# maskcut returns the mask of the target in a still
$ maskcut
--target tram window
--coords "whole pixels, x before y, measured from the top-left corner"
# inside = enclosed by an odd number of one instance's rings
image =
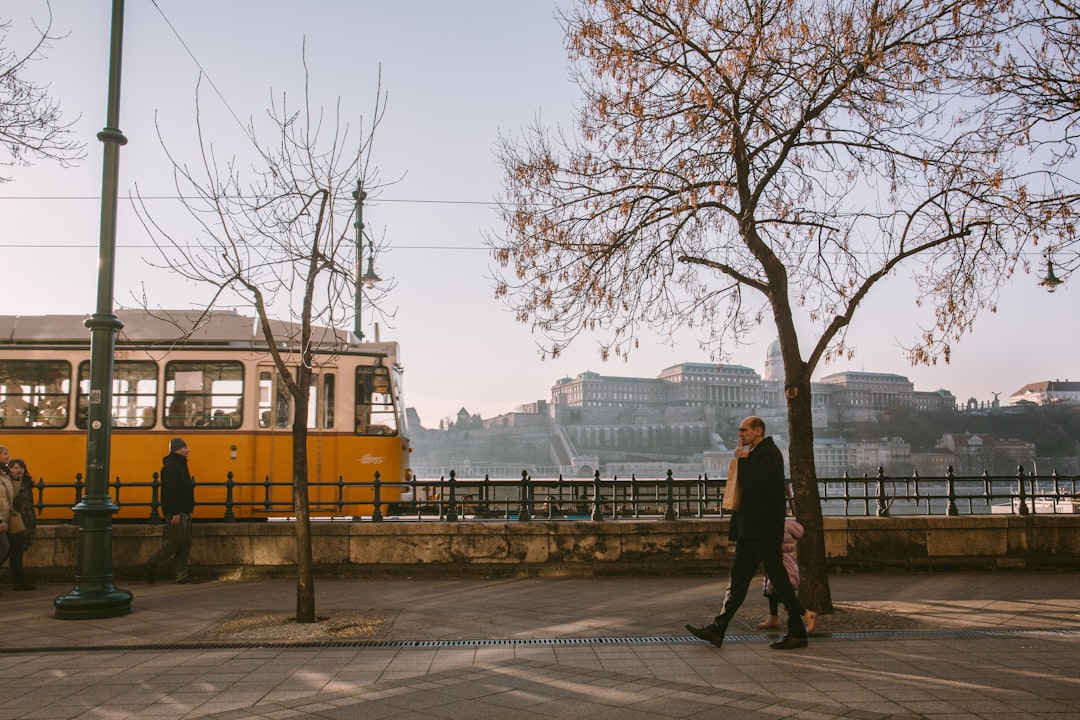
[[[261,371],[259,378],[259,427],[265,428],[270,427],[272,421],[275,428],[290,428],[291,402],[291,397],[283,378],[278,376],[276,384],[273,380],[275,373],[268,371]]]
[[[335,379],[336,377],[334,373],[324,373],[323,377],[322,394],[322,405],[323,427],[328,429],[333,428],[334,424],[335,392]]]
[[[309,429],[315,429],[317,425],[318,413],[318,403],[319,395],[318,391],[319,377],[318,373],[313,373],[311,379],[311,384],[309,388],[307,427]]]
[[[241,417],[239,413],[243,395],[243,365],[238,362],[207,362],[175,361],[167,364],[165,371],[165,408],[164,426],[170,428],[231,428],[240,426]]]
[[[307,428],[312,429],[319,427],[318,423],[321,417],[322,423],[321,428],[333,428],[334,373],[312,373],[309,392]]]
[[[110,414],[113,428],[148,428],[155,424],[157,400],[157,364],[151,361],[115,361],[113,369],[113,384]],[[76,426],[82,429],[86,429],[90,387],[90,363],[84,360],[79,367]]]
[[[356,381],[356,434],[361,435],[396,435],[398,430],[394,401],[388,368],[381,366],[357,368]]]
[[[0,423],[3,427],[34,428],[52,428],[63,427],[67,425],[71,378],[71,364],[65,361],[22,361],[2,360],[0,364]]]

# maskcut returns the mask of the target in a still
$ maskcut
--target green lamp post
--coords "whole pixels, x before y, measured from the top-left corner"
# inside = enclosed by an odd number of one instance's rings
[[[74,509],[80,532],[74,589],[54,599],[55,616],[60,619],[94,619],[120,616],[131,612],[132,593],[114,587],[113,580],[111,536],[112,527],[111,518],[118,508],[108,493],[111,426],[113,359],[116,334],[123,325],[113,313],[113,285],[118,185],[119,148],[128,141],[118,128],[124,0],[113,0],[107,118],[107,125],[97,136],[104,145],[103,178],[101,208],[97,304],[95,314],[85,323],[91,332],[91,370],[87,440],[86,491]]]
[[[374,254],[373,242],[369,241],[369,252],[367,270],[361,276],[363,239],[363,203],[366,198],[366,193],[362,187],[362,180],[358,180],[357,189],[352,194],[356,204],[356,220],[354,225],[356,233],[355,299],[354,306],[354,334],[358,340],[363,341],[364,335],[362,329],[362,288],[372,289],[381,279],[374,270],[373,262]]]

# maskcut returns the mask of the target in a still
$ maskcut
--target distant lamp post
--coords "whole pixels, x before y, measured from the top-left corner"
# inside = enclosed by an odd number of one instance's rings
[[[1055,276],[1051,254],[1048,250],[1047,255],[1047,273],[1043,280],[1038,285],[1045,287],[1048,292],[1053,293],[1064,281]]]
[[[374,252],[373,242],[369,241],[369,257],[366,271],[361,276],[363,240],[363,203],[366,198],[366,193],[362,188],[362,180],[358,180],[357,189],[352,194],[356,203],[356,220],[354,224],[356,231],[355,299],[354,304],[354,333],[359,340],[363,341],[364,335],[362,328],[362,294],[363,288],[372,289],[381,279],[375,271],[373,266]]]
[[[375,271],[373,265],[374,251],[373,242],[369,240],[369,253],[367,269],[361,279],[364,287],[368,289],[373,289],[377,283],[382,280]]]

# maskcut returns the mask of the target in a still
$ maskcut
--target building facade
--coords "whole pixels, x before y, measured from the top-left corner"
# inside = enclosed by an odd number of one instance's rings
[[[1015,405],[1028,403],[1039,405],[1080,404],[1080,382],[1056,381],[1044,381],[1028,384],[1012,394],[1010,398],[1011,403]]]

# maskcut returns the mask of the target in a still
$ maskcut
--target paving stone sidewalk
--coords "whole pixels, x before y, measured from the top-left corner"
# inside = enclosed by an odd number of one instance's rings
[[[1080,573],[1011,572],[840,575],[830,578],[834,602],[896,619],[894,630],[881,623],[872,630],[842,627],[843,613],[825,619],[807,649],[780,653],[767,648],[770,638],[753,627],[765,605],[748,601],[723,648],[717,649],[687,637],[682,623],[707,621],[715,611],[724,578],[322,580],[316,584],[319,611],[371,609],[387,619],[374,635],[363,640],[315,643],[227,642],[213,638],[212,629],[242,612],[292,610],[296,585],[290,581],[212,582],[184,586],[117,583],[135,594],[131,615],[103,620],[61,621],[52,617],[52,599],[71,587],[51,584],[28,593],[3,592],[0,603],[7,633],[0,643],[0,719],[129,718],[755,718],[1052,718],[1059,720],[1080,716]]]

